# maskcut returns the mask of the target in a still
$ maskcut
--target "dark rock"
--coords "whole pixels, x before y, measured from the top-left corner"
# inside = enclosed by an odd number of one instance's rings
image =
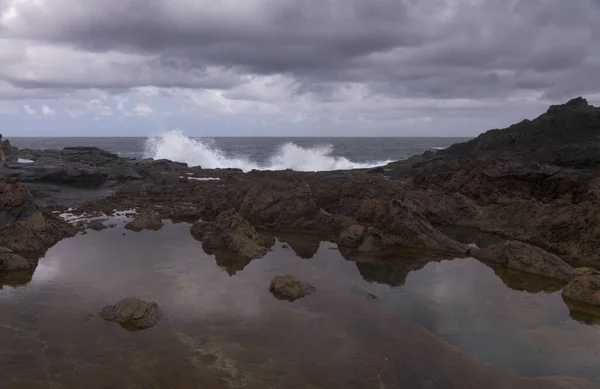
[[[144,209],[138,214],[134,218],[134,220],[126,224],[124,228],[137,232],[144,230],[152,230],[156,231],[161,229],[163,225],[162,221],[159,214],[157,212],[150,209]]]
[[[34,203],[33,198],[26,188],[22,184],[0,179],[0,227],[13,222],[24,220],[32,215],[37,211],[37,207]]]
[[[189,230],[194,238],[203,242],[203,248],[207,251],[218,249],[227,249],[232,251],[243,257],[254,259],[263,257],[274,243],[274,239],[266,237],[257,232],[255,228],[237,212],[233,211],[227,211],[220,214],[213,224],[202,221],[193,224]]]
[[[32,252],[42,252],[55,244],[59,241],[68,237],[76,236],[77,230],[66,222],[62,220],[49,215],[43,215],[39,210],[26,219],[8,224],[0,229],[0,246],[6,247],[19,253]]]
[[[282,276],[278,276],[273,279],[270,285],[270,290],[273,295],[279,299],[290,301],[294,301],[314,293],[317,290],[311,284],[304,282],[290,275],[286,275]]]
[[[106,226],[106,225],[99,220],[94,220],[87,224],[87,228],[90,229],[97,231],[103,230],[109,227]]]
[[[27,259],[21,256],[16,254],[11,250],[4,247],[0,247],[0,272],[4,272],[18,270],[30,269],[35,267],[35,262]]]
[[[100,311],[99,316],[104,320],[117,322],[127,329],[132,330],[140,330],[155,326],[163,315],[161,310],[155,302],[147,302],[134,297],[127,297],[116,304],[107,306]]]
[[[557,256],[549,253],[540,248],[522,242],[514,241],[505,241],[503,243],[481,249],[471,249],[469,254],[476,258],[486,261],[502,264],[509,268],[529,273],[567,282],[571,279],[573,270],[572,267]]]
[[[578,268],[574,270],[572,279],[565,287],[562,293],[563,297],[573,300],[596,306],[600,306],[600,271],[589,268]]]

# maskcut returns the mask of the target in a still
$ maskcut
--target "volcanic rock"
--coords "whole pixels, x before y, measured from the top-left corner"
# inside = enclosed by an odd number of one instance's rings
[[[161,310],[155,302],[147,302],[135,297],[127,297],[114,305],[105,306],[98,315],[104,320],[117,322],[127,329],[134,330],[140,330],[155,326],[163,315]]]
[[[311,284],[302,281],[290,275],[286,275],[282,276],[278,276],[273,279],[270,285],[270,290],[273,295],[279,299],[290,301],[294,301],[314,293],[317,290]]]
[[[133,220],[125,225],[125,228],[133,231],[138,232],[146,229],[156,231],[162,228],[163,224],[159,214],[157,212],[150,209],[143,209],[140,213],[135,216]]]
[[[273,238],[267,238],[257,232],[253,226],[237,212],[232,210],[221,213],[213,223],[209,223],[202,221],[197,222],[192,225],[190,231],[194,238],[203,242],[203,248],[208,251],[219,249],[227,249],[232,251],[243,257],[254,259],[263,257],[268,251],[271,246],[275,243]]]
[[[4,247],[0,247],[0,272],[29,269],[35,267],[35,262],[27,259],[21,256],[16,254],[11,250]]]
[[[600,306],[600,271],[589,268],[578,268],[573,272],[573,276],[571,280],[565,287],[562,292],[563,297],[569,298],[569,299],[586,303],[591,305]]]
[[[509,268],[529,273],[567,282],[571,279],[573,271],[572,267],[557,256],[547,252],[542,249],[522,242],[514,241],[506,241],[500,244],[482,249],[471,249],[470,253],[473,257],[484,260],[502,264]]]

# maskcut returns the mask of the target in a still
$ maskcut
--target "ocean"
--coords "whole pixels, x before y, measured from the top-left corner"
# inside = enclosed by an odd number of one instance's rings
[[[187,163],[191,166],[201,166],[205,168],[239,168],[245,171],[254,169],[263,170],[278,170],[291,169],[299,171],[318,171],[359,168],[378,166],[430,150],[434,151],[448,147],[452,144],[465,141],[470,138],[435,138],[431,137],[399,138],[350,138],[338,137],[334,138],[282,137],[234,137],[190,138],[177,131],[169,131],[159,136],[150,138],[136,137],[48,137],[8,138],[13,145],[19,148],[48,149],[58,149],[75,146],[94,146],[117,154],[123,157],[166,159]]]

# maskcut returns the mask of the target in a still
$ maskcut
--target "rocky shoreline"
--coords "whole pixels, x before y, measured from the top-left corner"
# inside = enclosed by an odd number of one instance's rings
[[[160,229],[160,218],[196,222],[190,232],[201,241],[206,250],[226,250],[251,259],[264,255],[270,247],[264,231],[318,231],[334,237],[345,253],[382,253],[399,248],[434,250],[456,257],[471,256],[509,268],[577,285],[569,288],[568,299],[597,303],[598,284],[596,272],[573,269],[581,268],[600,269],[600,109],[589,105],[585,99],[578,98],[559,106],[553,106],[535,120],[527,120],[502,130],[491,130],[470,141],[434,153],[430,152],[375,169],[331,172],[259,171],[244,172],[234,169],[204,169],[166,160],[131,160],[93,147],[66,148],[62,150],[20,150],[6,147],[9,167],[0,170],[0,247],[4,248],[0,257],[0,274],[25,265],[16,255],[34,261],[56,242],[85,229],[86,225],[71,225],[55,215],[68,209],[73,213],[110,215],[117,211],[136,209],[146,220],[133,221],[131,230]],[[502,236],[504,242],[485,250],[457,241],[440,231],[439,226],[468,227]]]

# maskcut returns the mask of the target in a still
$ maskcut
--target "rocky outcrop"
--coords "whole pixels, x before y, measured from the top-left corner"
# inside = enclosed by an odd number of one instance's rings
[[[152,230],[156,231],[161,229],[163,225],[160,215],[155,211],[151,209],[144,209],[135,216],[133,220],[125,225],[125,228],[133,231],[138,232],[144,230]]]
[[[30,269],[35,267],[35,262],[27,259],[21,256],[16,254],[10,249],[4,247],[0,247],[0,273],[9,271]]]
[[[307,296],[315,292],[317,290],[311,284],[302,281],[290,275],[286,275],[282,276],[278,276],[273,279],[270,285],[270,291],[276,298],[289,301],[293,301]]]
[[[257,232],[253,226],[237,212],[232,210],[221,213],[213,223],[209,223],[202,221],[196,222],[191,226],[190,231],[193,237],[203,243],[203,248],[208,252],[220,249],[227,249],[243,257],[251,259],[261,258],[268,252],[270,247],[275,243],[273,238],[268,238]]]
[[[573,276],[571,280],[565,287],[562,292],[563,297],[573,300],[596,306],[600,306],[600,271],[589,268],[578,268],[573,272]]]
[[[25,220],[37,211],[37,208],[29,191],[21,184],[13,181],[0,179],[0,228],[9,223]]]
[[[127,297],[113,305],[106,306],[100,311],[99,315],[102,319],[119,323],[125,328],[131,330],[139,330],[149,328],[155,326],[163,316],[163,314],[156,302],[147,302],[135,297]]]
[[[547,252],[539,248],[522,242],[514,241],[506,241],[500,244],[482,249],[471,249],[470,254],[476,258],[487,261],[501,264],[509,268],[562,281],[567,282],[571,279],[573,271],[572,267],[557,256]]]
[[[6,247],[19,253],[39,253],[44,251],[58,242],[63,239],[74,236],[77,232],[75,228],[66,222],[51,215],[43,215],[41,211],[37,211],[32,215],[24,220],[8,224],[0,229],[0,246]]]

